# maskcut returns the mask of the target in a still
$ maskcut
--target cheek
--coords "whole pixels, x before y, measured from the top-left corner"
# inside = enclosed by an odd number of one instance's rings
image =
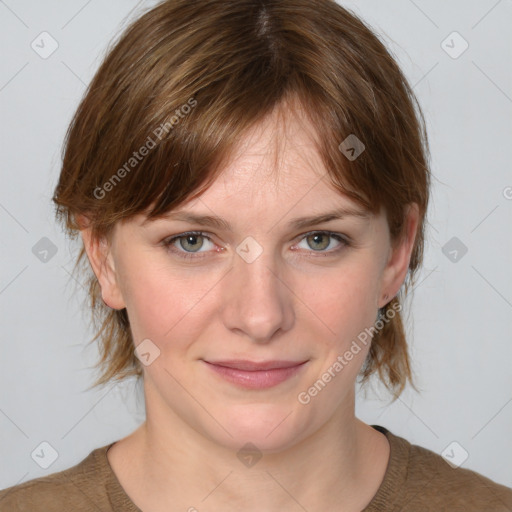
[[[173,269],[163,263],[161,258],[152,259],[145,257],[127,261],[122,271],[123,281],[123,296],[125,300],[133,336],[136,344],[141,340],[147,338],[154,340],[162,348],[170,339],[174,343],[183,338],[183,330],[187,331],[187,338],[191,337],[195,328],[199,329],[207,315],[207,309],[209,301],[209,295],[219,278],[210,274],[200,276],[193,272]]]
[[[215,322],[214,316],[219,310],[219,301],[223,303],[222,290],[228,285],[223,277],[225,272],[210,269],[202,272],[196,268],[179,268],[168,266],[164,255],[159,253],[151,257],[141,251],[141,254],[132,254],[123,261],[123,265],[119,270],[132,333],[136,344],[149,337],[163,349],[172,341],[173,349],[184,347],[192,340],[199,339],[210,322]],[[375,301],[378,277],[377,263],[370,251],[355,252],[338,268],[326,268],[314,273],[288,274],[287,287],[291,290],[285,299],[288,307],[293,307],[296,320],[295,329],[300,329],[302,337],[324,344],[323,350],[342,352],[360,332],[374,323],[376,314]]]
[[[327,335],[325,339],[327,344],[337,349],[341,349],[367,327],[374,324],[376,317],[376,301],[378,274],[374,260],[366,260],[360,257],[354,257],[352,262],[335,271],[331,271],[316,280],[309,279],[303,283],[301,292],[299,296],[302,297],[310,316]]]

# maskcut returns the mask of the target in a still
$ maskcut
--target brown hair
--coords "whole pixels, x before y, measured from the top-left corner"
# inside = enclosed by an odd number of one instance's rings
[[[318,134],[318,149],[333,185],[373,213],[385,209],[393,241],[403,234],[405,205],[414,202],[419,205],[420,221],[405,287],[389,304],[397,313],[376,333],[362,371],[363,383],[376,371],[396,400],[408,380],[413,384],[404,329],[399,306],[422,260],[425,217],[429,194],[428,145],[424,118],[413,92],[392,56],[374,33],[358,17],[332,0],[165,0],[132,22],[113,44],[87,90],[69,126],[63,150],[63,166],[53,199],[57,207],[57,216],[73,239],[79,233],[78,215],[87,215],[95,238],[108,237],[117,222],[143,212],[155,218],[202,193],[214,180],[243,132],[289,98],[297,98]],[[86,263],[91,309],[101,356],[97,366],[103,370],[95,385],[143,373],[136,356],[126,310],[111,310],[102,303],[99,283]],[[340,143],[353,134],[366,148],[355,160],[339,149]],[[88,260],[82,245],[76,266]]]

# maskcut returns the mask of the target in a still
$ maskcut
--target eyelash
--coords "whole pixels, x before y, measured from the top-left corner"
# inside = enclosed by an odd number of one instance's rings
[[[171,252],[184,259],[201,259],[206,256],[198,256],[199,253],[191,253],[173,248],[174,242],[188,236],[201,236],[213,243],[210,237],[205,232],[197,231],[190,231],[172,237],[163,241],[163,245]],[[345,248],[350,246],[351,244],[346,237],[334,232],[326,231],[311,231],[301,236],[299,243],[304,239],[312,235],[326,235],[342,243],[340,247],[336,249],[328,251],[315,251],[311,250],[310,252],[315,253],[329,255],[337,254]]]

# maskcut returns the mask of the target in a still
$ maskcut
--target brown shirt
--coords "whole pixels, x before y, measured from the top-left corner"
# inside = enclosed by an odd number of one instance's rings
[[[390,457],[383,481],[376,494],[363,512],[422,512],[426,511],[475,512],[512,512],[512,489],[496,483],[480,474],[465,468],[453,468],[439,455],[425,448],[412,444],[381,426],[371,425],[385,434],[390,444]],[[106,454],[112,443],[93,451],[78,464],[70,468],[47,476],[34,479],[0,491],[0,512],[92,512],[141,512],[125,493],[110,466]]]

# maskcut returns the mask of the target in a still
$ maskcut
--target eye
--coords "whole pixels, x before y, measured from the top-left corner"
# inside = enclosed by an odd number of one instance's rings
[[[203,232],[194,231],[179,234],[163,241],[162,244],[171,252],[179,257],[186,259],[197,259],[205,257],[209,251],[207,246],[205,251],[201,251],[205,246],[205,241],[215,246],[210,237]],[[307,244],[306,251],[326,256],[336,254],[346,247],[350,245],[347,238],[341,234],[323,231],[317,231],[303,234],[301,241]],[[333,249],[331,246],[334,239],[338,245]],[[224,249],[220,248],[214,251],[219,252]],[[292,250],[300,246],[296,245]],[[332,248],[326,251],[330,247]]]
[[[193,254],[208,252],[199,250],[205,246],[205,240],[212,244],[213,244],[210,238],[204,232],[187,232],[170,238],[163,241],[163,244],[172,252],[183,258],[201,258],[204,256],[196,256]]]
[[[306,243],[308,247],[304,248],[313,252],[330,254],[337,253],[345,247],[349,245],[347,238],[340,234],[323,231],[318,231],[304,234],[301,241]],[[333,239],[338,243],[333,250],[331,243]],[[331,247],[331,250],[325,250],[330,247]]]

